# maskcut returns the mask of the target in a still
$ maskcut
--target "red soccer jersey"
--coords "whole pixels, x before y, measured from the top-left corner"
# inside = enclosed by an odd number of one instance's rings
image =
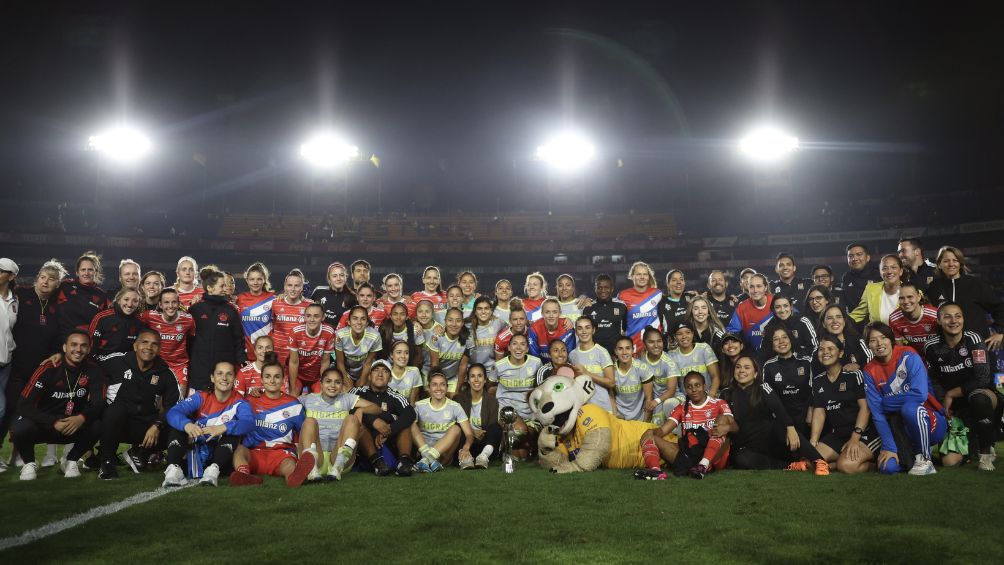
[[[193,303],[204,295],[204,288],[196,286],[190,291],[184,291],[177,289],[179,300],[182,310],[187,311]]]
[[[428,293],[423,290],[412,293],[411,300],[415,305],[416,309],[418,303],[423,300],[429,300],[433,305],[434,314],[443,311],[447,308],[446,296],[446,292],[438,292]]]
[[[889,315],[889,325],[892,329],[899,343],[911,346],[923,359],[925,355],[924,350],[924,342],[938,331],[937,309],[929,305],[924,305],[919,319],[915,321],[911,320],[899,307]]]
[[[731,409],[725,400],[708,397],[703,405],[695,405],[688,401],[675,407],[669,418],[678,424],[681,429],[690,429],[703,428],[710,431],[718,417],[722,415],[732,415]]]
[[[369,314],[369,318],[372,326],[378,329],[387,316],[387,312],[381,308],[372,308]],[[340,319],[336,329],[341,329],[348,326],[349,313],[351,313],[351,309],[345,312]]]
[[[313,383],[319,380],[323,355],[329,355],[334,349],[335,330],[322,323],[316,336],[309,335],[305,324],[294,327],[292,332],[287,349],[298,353],[299,365],[297,377],[301,383]]]
[[[313,303],[310,299],[302,299],[298,304],[289,304],[284,297],[277,297],[272,303],[272,334],[275,351],[281,364],[285,367],[288,359],[288,343],[294,327],[304,323],[303,317],[306,307]]]
[[[177,317],[172,321],[166,321],[162,312],[151,310],[140,313],[140,320],[147,326],[161,335],[160,356],[172,369],[188,366],[189,360],[186,340],[195,334],[195,322],[191,315],[185,312],[178,312]]]
[[[404,304],[407,309],[407,315],[409,319],[415,319],[416,303],[407,298],[403,298],[397,302],[399,302]],[[391,310],[396,302],[390,302],[386,300],[381,300],[375,309],[383,309],[385,318],[390,316]]]
[[[499,355],[503,355],[508,352],[508,347],[513,335],[512,331],[510,327],[506,327],[497,334],[495,342],[495,352]]]
[[[235,381],[235,389],[241,394],[247,396],[249,388],[263,388],[263,382],[261,376],[261,372],[255,363],[249,363],[238,371]],[[288,379],[284,379],[281,390],[288,395],[289,389]]]

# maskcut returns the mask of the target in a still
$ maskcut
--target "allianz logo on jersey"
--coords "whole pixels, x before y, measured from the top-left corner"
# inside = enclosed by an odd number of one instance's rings
[[[243,322],[253,322],[266,323],[270,321],[270,316],[266,314],[258,315],[252,315],[248,314],[241,317]]]
[[[162,333],[161,336],[162,341],[181,341],[187,336],[184,334],[166,334]]]
[[[632,319],[649,318],[656,318],[656,312],[650,311],[645,312],[637,312],[633,313],[631,317]]]
[[[285,322],[298,322],[303,323],[303,317],[294,315],[293,316],[287,315],[280,315],[276,317],[276,321]]]
[[[273,423],[263,419],[256,419],[255,422],[257,427],[262,428],[274,430],[284,433],[288,430],[288,426],[285,422]]]

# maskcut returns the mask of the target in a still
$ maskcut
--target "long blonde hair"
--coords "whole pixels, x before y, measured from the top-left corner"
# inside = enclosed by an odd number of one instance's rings
[[[657,288],[658,284],[655,274],[655,272],[649,264],[643,261],[637,261],[630,266],[628,273],[628,279],[632,281],[633,285],[633,280],[632,276],[636,268],[642,268],[646,269],[649,275],[649,288]]]

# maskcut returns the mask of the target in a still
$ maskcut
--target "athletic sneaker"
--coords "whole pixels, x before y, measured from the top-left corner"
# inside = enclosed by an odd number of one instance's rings
[[[115,461],[111,460],[102,463],[97,477],[102,480],[114,480],[119,478]]]
[[[484,454],[480,454],[475,458],[474,465],[476,469],[488,469],[489,463],[489,457]]]
[[[220,474],[220,470],[217,464],[213,463],[204,469],[202,478],[199,482],[199,486],[209,486],[216,487],[218,483],[218,479]]]
[[[263,482],[260,477],[243,472],[235,471],[229,475],[229,483],[231,487],[248,486],[254,486],[261,485]]]
[[[120,454],[120,458],[135,474],[139,474],[145,465],[145,463],[138,449],[133,447]]]
[[[461,470],[469,470],[474,469],[475,465],[472,457],[468,455],[466,458],[460,458],[459,465]]]
[[[319,481],[323,479],[319,471],[315,466],[310,472],[307,477],[306,482],[314,482]]]
[[[704,479],[708,472],[708,468],[704,465],[699,465],[692,467],[689,471],[690,476],[695,479]]]
[[[56,465],[58,461],[57,456],[53,453],[47,453],[43,458],[41,462],[40,466],[44,468],[47,467],[51,467]]]
[[[409,477],[413,475],[412,471],[413,463],[409,456],[402,456],[399,460],[397,466],[395,470],[395,474],[400,477]]]
[[[98,470],[100,467],[100,461],[96,455],[92,454],[82,460],[81,466],[85,470]]]
[[[60,466],[65,478],[76,478],[81,476],[79,465],[78,461],[67,460],[62,462]]]
[[[6,472],[8,469],[8,465],[5,461],[1,460],[0,461],[0,473]]]
[[[292,473],[286,477],[286,482],[287,486],[295,488],[301,486],[309,474],[311,469],[315,466],[316,460],[314,454],[309,451],[304,451],[302,455],[298,458],[296,465]]]
[[[335,465],[331,465],[327,478],[334,481],[340,481],[342,477],[342,469]],[[385,463],[383,463],[383,467],[387,467]],[[383,476],[378,473],[375,473],[379,476]],[[381,463],[383,462],[381,457]],[[388,473],[390,470],[388,467]]]
[[[815,476],[828,476],[830,473],[829,468],[829,464],[823,459],[819,459],[815,461]]]
[[[995,471],[994,460],[996,455],[992,453],[987,453],[985,454],[979,454],[979,462],[978,469],[982,471]]]
[[[22,467],[19,478],[23,481],[34,480],[37,478],[37,463],[31,462],[32,463],[27,463]]]
[[[19,468],[23,467],[25,463],[24,463],[23,459],[20,454],[19,454],[12,458],[13,462],[12,463],[15,467]]]
[[[430,466],[424,458],[415,463],[412,469],[414,472],[425,473],[429,473],[433,472]]]
[[[182,469],[179,465],[169,465],[164,472],[165,478],[162,484],[162,487],[167,488],[184,486],[187,482],[184,471]],[[217,478],[219,472],[217,467]]]
[[[438,460],[434,460],[429,464],[430,470],[430,472],[438,472],[443,470],[444,466]]]
[[[785,469],[787,471],[805,472],[809,471],[809,462],[805,460],[801,460],[799,461],[795,461],[789,464]]]
[[[917,456],[914,464],[908,472],[911,475],[919,476],[936,474],[936,470],[931,460],[924,458],[921,456]]]
[[[390,466],[389,467],[382,456],[371,461],[375,475],[381,477],[386,476],[390,474],[394,471]]]
[[[653,469],[639,469],[634,472],[634,478],[637,480],[655,480],[662,481],[667,479],[668,475],[664,470],[652,468]]]

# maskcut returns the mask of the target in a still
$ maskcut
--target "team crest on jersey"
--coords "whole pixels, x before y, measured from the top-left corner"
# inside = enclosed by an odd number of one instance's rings
[[[799,337],[798,330],[794,330],[792,331],[793,337],[795,337],[797,340]]]
[[[388,409],[388,405],[386,402],[382,402],[381,405],[382,412],[383,411],[387,411]]]
[[[227,322],[229,318],[228,314],[224,312],[223,312],[218,315],[218,320],[221,322]]]
[[[620,312],[619,308],[614,308],[613,310],[613,314],[616,316],[620,315]]]
[[[778,382],[782,382],[782,377],[781,373],[776,373],[775,377],[775,381]]]
[[[81,375],[79,379],[78,380],[78,385],[82,387],[86,387],[89,381],[89,378],[85,375]]]
[[[182,331],[182,326],[180,325],[176,325],[175,327],[175,331],[179,331],[178,332]]]
[[[156,374],[151,376],[150,380],[150,384],[153,385],[157,385],[159,382],[159,375],[156,375]]]
[[[97,303],[98,303],[100,299],[99,298],[97,295],[93,295],[95,296],[92,296],[92,302]]]
[[[805,371],[804,367],[799,367],[798,366],[797,371],[798,376],[804,376],[805,372]]]
[[[127,369],[123,375],[123,379],[127,380],[131,380],[132,376],[132,372],[131,369]]]
[[[838,390],[840,392],[845,392],[847,389],[847,385],[845,382],[841,382],[839,385]]]
[[[959,353],[961,356],[965,356],[969,353],[967,348],[963,346],[959,349]]]
[[[288,410],[283,410],[282,413],[283,418],[289,418],[290,416]]]

